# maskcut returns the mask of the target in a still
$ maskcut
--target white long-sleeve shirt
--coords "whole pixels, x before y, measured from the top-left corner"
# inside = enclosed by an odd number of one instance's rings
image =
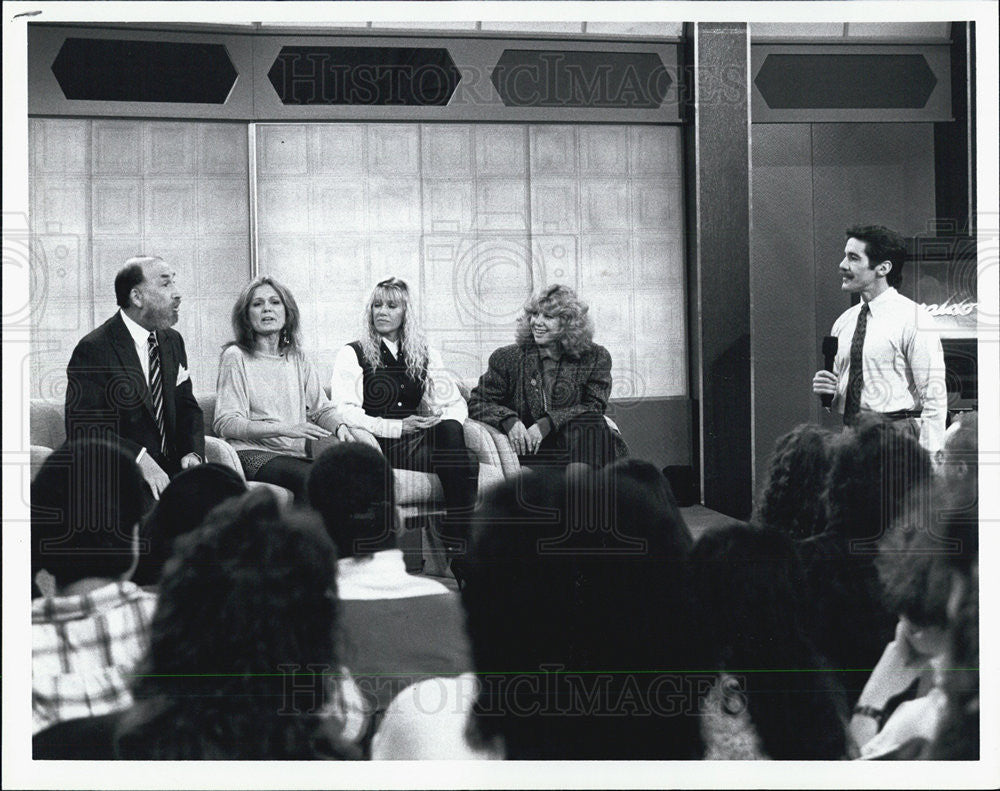
[[[904,410],[921,410],[920,444],[932,454],[942,447],[947,413],[947,396],[944,359],[940,336],[932,316],[922,307],[891,287],[868,302],[870,313],[867,322],[862,355],[863,387],[860,404],[862,408],[882,413]],[[863,301],[843,313],[833,325],[832,334],[838,337],[838,348],[834,368],[839,383],[832,407],[843,414],[850,371],[850,350]]]
[[[350,426],[360,427],[379,437],[394,438],[402,436],[402,420],[378,417],[367,414],[363,408],[364,374],[353,348],[349,345],[342,348],[336,357],[331,382],[331,399],[336,406],[341,419]],[[468,409],[454,376],[444,365],[439,353],[431,347],[428,351],[428,363],[427,378],[418,413],[427,414],[439,409],[443,420],[451,419],[463,424],[468,416]],[[384,339],[382,341],[394,357],[398,357],[398,344]]]

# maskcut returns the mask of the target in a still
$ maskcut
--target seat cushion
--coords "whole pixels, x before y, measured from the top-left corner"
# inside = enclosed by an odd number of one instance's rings
[[[262,481],[251,481],[246,484],[250,490],[259,488],[268,490],[274,495],[279,505],[283,507],[291,506],[293,504],[294,494],[288,489],[279,485]]]
[[[396,481],[397,506],[436,506],[443,507],[444,498],[440,480],[437,475],[396,468],[393,471]],[[480,494],[504,481],[504,476],[501,467],[480,463],[478,482]]]
[[[434,474],[396,468],[393,472],[396,483],[396,489],[397,505],[403,506],[420,504],[443,503],[443,492],[439,478]]]

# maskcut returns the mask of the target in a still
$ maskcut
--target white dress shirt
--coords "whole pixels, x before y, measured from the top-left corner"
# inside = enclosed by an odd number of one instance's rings
[[[920,444],[932,454],[942,447],[947,413],[947,396],[944,359],[940,336],[932,316],[921,306],[890,288],[868,302],[869,312],[862,354],[863,388],[860,401],[861,408],[881,413],[921,409]],[[843,313],[833,325],[832,332],[839,339],[834,368],[839,383],[833,406],[839,413],[843,414],[849,377],[851,345],[863,301]]]
[[[331,383],[331,397],[343,421],[349,425],[366,429],[377,437],[396,438],[402,436],[402,420],[385,418],[368,415],[363,408],[364,377],[354,349],[348,345],[341,349],[335,360]],[[418,414],[427,414],[434,410],[441,410],[441,420],[455,420],[463,425],[468,416],[467,405],[451,372],[445,368],[439,353],[434,348],[429,348],[427,376]],[[381,339],[393,356],[398,358],[398,344],[388,340]]]
[[[126,315],[126,314],[121,308],[119,311],[126,327],[133,339],[139,360],[147,385],[150,385],[149,378],[149,356],[148,337],[151,332],[143,327]]]

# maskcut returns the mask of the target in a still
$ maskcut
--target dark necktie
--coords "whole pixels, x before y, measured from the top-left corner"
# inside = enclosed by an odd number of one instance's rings
[[[160,436],[160,451],[166,454],[166,444],[164,424],[162,380],[159,351],[155,333],[150,331],[148,338],[149,372],[150,390],[156,421]]]
[[[853,425],[860,410],[860,402],[863,385],[863,370],[862,355],[868,318],[870,309],[866,301],[860,310],[851,346],[849,374],[844,411],[844,425]]]

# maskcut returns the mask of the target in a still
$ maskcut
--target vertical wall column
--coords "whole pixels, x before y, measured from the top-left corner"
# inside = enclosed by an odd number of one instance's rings
[[[693,256],[690,265],[696,303],[692,323],[692,342],[698,346],[692,356],[694,391],[699,399],[702,491],[705,506],[740,519],[748,516],[752,506],[751,395],[749,256],[750,205],[749,200],[748,45],[746,24],[695,24],[694,29],[694,156],[688,183],[694,188],[694,212],[690,215]]]

